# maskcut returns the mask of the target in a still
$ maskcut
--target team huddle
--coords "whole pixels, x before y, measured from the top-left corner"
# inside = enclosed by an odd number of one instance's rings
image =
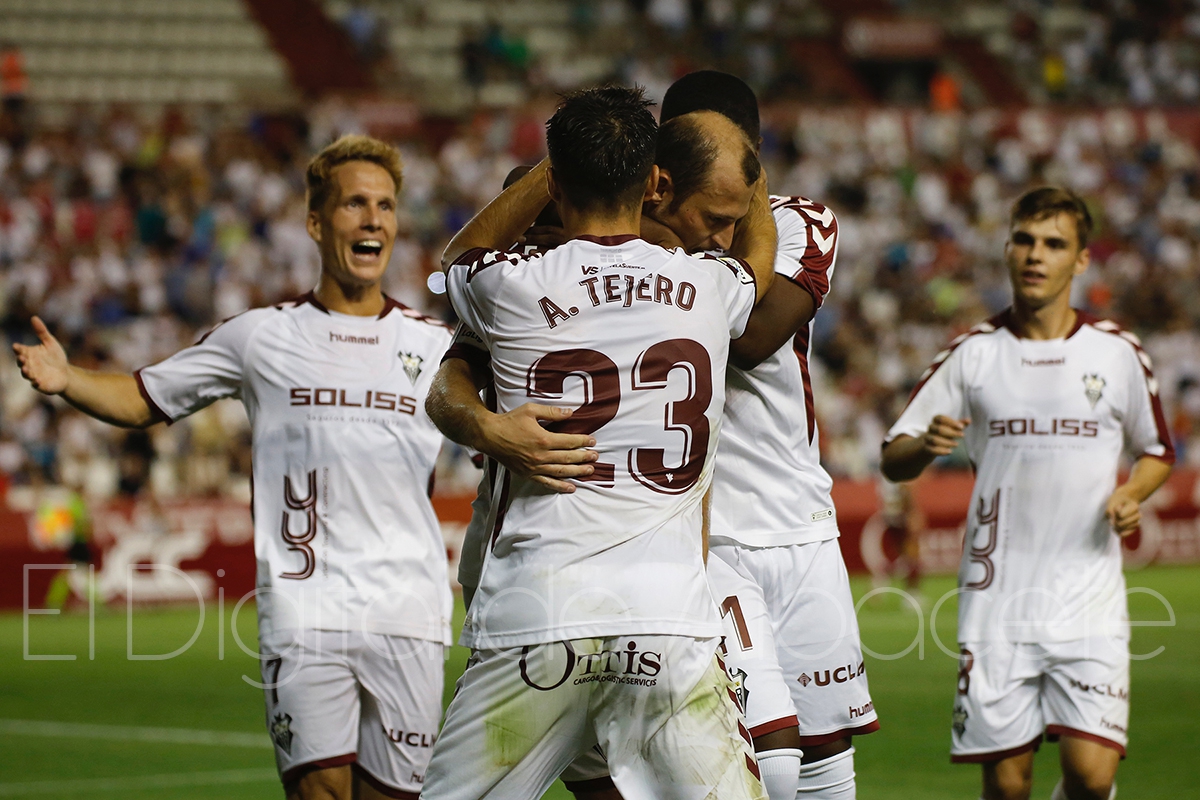
[[[853,738],[878,730],[828,475],[822,467],[809,364],[813,323],[830,288],[840,240],[835,214],[816,200],[771,195],[760,159],[756,96],[739,78],[705,70],[680,78],[664,96],[657,122],[640,90],[608,87],[567,94],[546,126],[547,158],[515,179],[449,242],[442,263],[457,330],[396,303],[379,289],[396,237],[402,166],[394,147],[364,136],[346,136],[321,151],[307,167],[308,229],[322,255],[319,285],[303,298],[237,315],[167,360],[123,376],[71,367],[61,346],[35,316],[39,346],[14,345],[23,375],[38,389],[112,424],[137,427],[180,419],[224,397],[241,399],[252,423],[257,600],[265,715],[288,798],[539,798],[559,777],[580,800],[673,798],[844,799],[856,797]],[[1148,359],[1133,335],[1070,308],[1071,280],[1088,266],[1089,210],[1071,191],[1045,186],[1016,200],[1006,250],[1014,305],[955,340],[934,361],[882,445],[883,474],[904,482],[963,444],[976,473],[959,576],[959,671],[952,712],[951,760],[981,764],[983,798],[1029,798],[1033,754],[1045,737],[1059,742],[1062,776],[1053,798],[1111,798],[1127,742],[1130,657],[1119,538],[1138,528],[1140,504],[1166,480],[1174,457]],[[452,606],[445,551],[428,493],[443,435],[485,456],[458,576],[468,608],[460,642],[473,652],[443,719],[441,696]],[[1128,481],[1117,486],[1121,455],[1136,459]]]

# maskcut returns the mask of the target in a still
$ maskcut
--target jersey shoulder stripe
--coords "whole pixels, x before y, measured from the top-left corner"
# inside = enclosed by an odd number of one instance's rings
[[[1171,465],[1175,462],[1176,456],[1159,395],[1159,385],[1154,375],[1150,357],[1144,350],[1138,337],[1131,332],[1123,330],[1118,324],[1110,320],[1101,320],[1078,310],[1076,328],[1086,325],[1096,330],[1116,337],[1132,348],[1142,370],[1153,413],[1158,439],[1164,450],[1163,455],[1150,455]]]
[[[1008,326],[1011,309],[1005,311],[973,327],[951,341],[948,346],[937,354],[927,369],[920,378],[911,393],[909,399],[910,403],[929,380],[946,361],[963,343],[976,336],[994,333],[999,330]]]
[[[806,290],[813,297],[818,308],[830,289],[830,276],[836,260],[838,239],[838,223],[833,211],[824,205],[800,196],[771,196],[770,202],[779,230],[779,251],[793,258],[799,268],[782,273]]]

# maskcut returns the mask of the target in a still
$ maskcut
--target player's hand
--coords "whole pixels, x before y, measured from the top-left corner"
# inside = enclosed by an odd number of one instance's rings
[[[643,214],[641,219],[640,238],[650,243],[669,249],[683,248],[683,243],[673,230]]]
[[[965,434],[965,429],[970,423],[970,419],[954,419],[941,415],[935,416],[926,432],[922,436],[922,446],[924,451],[931,456],[938,457],[948,455],[955,450]]]
[[[61,393],[67,388],[70,367],[64,349],[39,317],[33,316],[32,326],[41,343],[36,346],[31,346],[15,343],[13,347],[22,376],[32,384],[35,389],[42,393],[52,395]]]
[[[1140,503],[1117,488],[1107,501],[1105,513],[1115,532],[1122,538],[1127,536],[1134,532],[1140,525]]]
[[[596,451],[588,449],[596,444],[595,438],[587,435],[557,433],[547,430],[543,423],[561,422],[574,414],[571,409],[532,403],[527,403],[507,413],[490,416],[482,426],[483,446],[478,448],[520,477],[526,477],[559,493],[575,492],[575,486],[568,479],[585,477],[595,472],[592,463],[599,457]]]
[[[563,227],[544,226],[534,226],[528,229],[520,241],[521,244],[546,249],[554,248],[569,240]]]

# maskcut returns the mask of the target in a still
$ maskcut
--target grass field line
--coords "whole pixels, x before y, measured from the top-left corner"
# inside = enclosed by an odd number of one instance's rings
[[[13,719],[0,719],[0,735],[6,734],[28,736],[101,739],[112,741],[132,741],[196,745],[238,747],[260,749],[272,749],[273,745],[265,733],[252,733],[191,729],[113,725]]]
[[[132,777],[0,783],[0,796],[8,797],[40,795],[85,794],[99,792],[128,791],[132,790],[208,786],[278,781],[278,775],[274,769],[252,768],[220,771],[163,774]]]

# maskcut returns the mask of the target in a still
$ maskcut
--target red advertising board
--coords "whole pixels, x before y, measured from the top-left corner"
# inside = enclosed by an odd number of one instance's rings
[[[92,509],[94,564],[72,566],[62,548],[47,544],[38,530],[35,509],[0,508],[0,609],[42,608],[51,580],[63,573],[81,598],[90,572],[94,575],[96,599],[101,602],[192,602],[199,598],[215,600],[220,590],[231,604],[254,589],[255,569],[252,526],[246,505],[230,500],[217,498],[135,503],[113,501]],[[1178,469],[1165,486],[1143,506],[1143,529],[1126,541],[1126,566],[1132,570],[1153,563],[1200,563],[1200,472]],[[924,524],[918,535],[921,568],[926,575],[956,572],[972,482],[967,473],[937,473],[919,480],[912,490]],[[834,489],[843,553],[850,572],[887,572],[894,555],[875,482],[836,481]],[[470,511],[471,496],[436,496],[434,501],[454,571]]]

